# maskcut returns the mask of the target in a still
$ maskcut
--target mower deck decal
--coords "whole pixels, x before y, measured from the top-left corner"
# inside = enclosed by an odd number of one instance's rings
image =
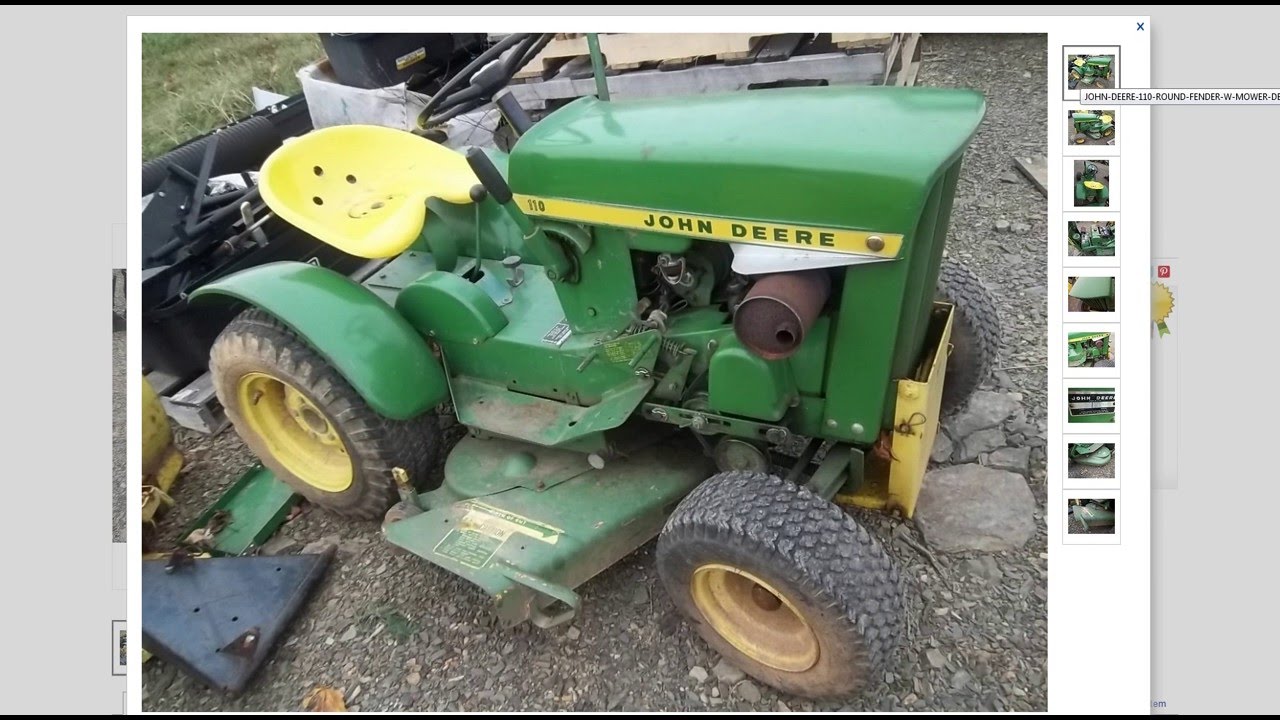
[[[489,536],[472,528],[461,528],[452,530],[432,549],[435,554],[452,559],[466,567],[477,569],[483,568],[493,556],[505,540]]]
[[[663,233],[724,242],[741,243],[883,258],[896,258],[904,237],[899,234],[835,228],[772,223],[722,217],[676,213],[647,209],[516,194],[514,198],[520,209],[529,215]]]
[[[495,536],[502,534],[503,539],[513,533],[519,533],[549,544],[556,544],[563,531],[554,527],[520,515],[474,500],[469,500],[458,504],[468,510],[463,519],[463,527],[474,527]]]
[[[457,503],[455,507],[465,511],[457,526],[444,536],[433,549],[434,554],[449,558],[469,568],[478,569],[484,568],[509,537],[514,534],[520,534],[553,545],[557,543],[562,531],[546,524],[473,500]]]

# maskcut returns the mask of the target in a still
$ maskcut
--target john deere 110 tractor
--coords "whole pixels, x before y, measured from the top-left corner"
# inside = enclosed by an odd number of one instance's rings
[[[1084,161],[1082,170],[1076,176],[1074,199],[1074,207],[1109,207],[1109,188],[1104,182],[1098,179],[1099,165],[1093,161]]]
[[[1114,363],[1110,356],[1110,340],[1111,334],[1107,332],[1080,332],[1068,334],[1067,350],[1069,367],[1113,367]]]
[[[1071,117],[1074,131],[1073,142],[1081,145],[1089,139],[1095,140],[1112,137],[1116,131],[1112,115],[1104,113],[1082,112],[1074,112]]]
[[[1094,56],[1078,55],[1071,60],[1068,71],[1068,85],[1070,90],[1081,86],[1090,87],[1090,86],[1105,87],[1107,82],[1113,78],[1113,56]]]
[[[351,254],[390,261],[361,284],[306,263],[284,262],[247,270],[199,289],[196,300],[230,297],[249,306],[216,341],[210,364],[218,395],[239,434],[268,468],[315,504],[354,519],[382,518],[386,540],[480,586],[502,622],[555,626],[580,611],[575,588],[656,536],[658,572],[679,608],[717,652],[767,684],[806,696],[846,695],[882,674],[905,633],[904,587],[891,555],[835,501],[912,516],[943,405],[960,403],[985,376],[999,341],[994,302],[969,270],[943,260],[949,217],[963,154],[984,113],[984,99],[975,92],[910,88],[793,88],[667,99],[610,101],[599,64],[601,96],[580,98],[534,124],[504,86],[520,61],[498,60],[465,83],[449,82],[427,110],[427,128],[478,98],[494,99],[518,138],[509,154],[472,148],[460,153],[405,131],[348,125],[318,130],[284,145],[261,168],[261,194],[274,212],[309,233]],[[447,402],[468,431],[436,474],[436,408]],[[533,45],[519,39],[513,54],[527,57]]]
[[[1083,224],[1072,221],[1068,222],[1068,241],[1084,256],[1114,256],[1116,239],[1114,227],[1115,223],[1111,221],[1087,224]]]

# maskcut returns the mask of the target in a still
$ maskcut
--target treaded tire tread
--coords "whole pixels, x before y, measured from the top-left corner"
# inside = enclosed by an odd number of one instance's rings
[[[872,535],[837,506],[792,483],[764,473],[735,471],[717,474],[697,487],[675,510],[660,535],[657,548],[657,567],[670,596],[708,642],[751,676],[784,691],[815,698],[846,696],[855,693],[890,666],[905,631],[903,588],[895,562]],[[731,563],[770,581],[781,581],[780,588],[793,602],[798,599],[819,610],[822,617],[806,617],[821,643],[823,656],[814,668],[800,673],[780,671],[752,661],[728,644],[703,619],[690,594],[692,573],[699,565],[717,562]]]
[[[395,466],[405,469],[416,484],[424,489],[432,471],[439,441],[436,417],[430,410],[408,421],[391,420],[375,412],[336,370],[281,320],[260,309],[250,308],[235,318],[218,336],[211,351],[210,367],[217,395],[238,433],[263,464],[311,502],[346,518],[379,520],[399,497],[391,471]],[[244,372],[256,365],[260,371],[269,372],[291,382],[327,414],[346,445],[354,467],[353,485],[339,493],[324,492],[294,478],[283,466],[273,460],[240,416],[234,388]]]
[[[953,348],[948,361],[946,384],[943,390],[942,409],[948,411],[961,407],[978,387],[990,377],[993,364],[998,356],[1002,335],[999,315],[994,295],[968,267],[944,259],[940,266],[937,287],[937,296],[956,307],[951,338]]]

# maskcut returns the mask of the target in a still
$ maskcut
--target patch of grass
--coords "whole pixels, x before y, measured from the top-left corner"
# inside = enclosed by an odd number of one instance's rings
[[[398,643],[409,639],[418,634],[421,629],[418,623],[395,608],[387,605],[380,605],[367,610],[362,618],[363,622],[374,626],[381,624],[385,629],[386,634]]]
[[[324,56],[319,37],[314,34],[145,34],[142,38],[142,148],[144,160],[162,154],[181,142],[252,112],[252,86],[287,95],[296,94],[300,88],[296,75],[298,69]]]

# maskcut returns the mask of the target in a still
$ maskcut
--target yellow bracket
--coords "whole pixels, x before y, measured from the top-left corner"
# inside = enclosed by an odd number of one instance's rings
[[[836,502],[879,510],[896,510],[908,518],[913,515],[937,431],[949,352],[954,306],[936,301],[928,346],[921,363],[913,377],[898,380],[887,472],[883,460],[877,461],[874,451],[868,455],[864,481],[852,494],[837,494]]]

